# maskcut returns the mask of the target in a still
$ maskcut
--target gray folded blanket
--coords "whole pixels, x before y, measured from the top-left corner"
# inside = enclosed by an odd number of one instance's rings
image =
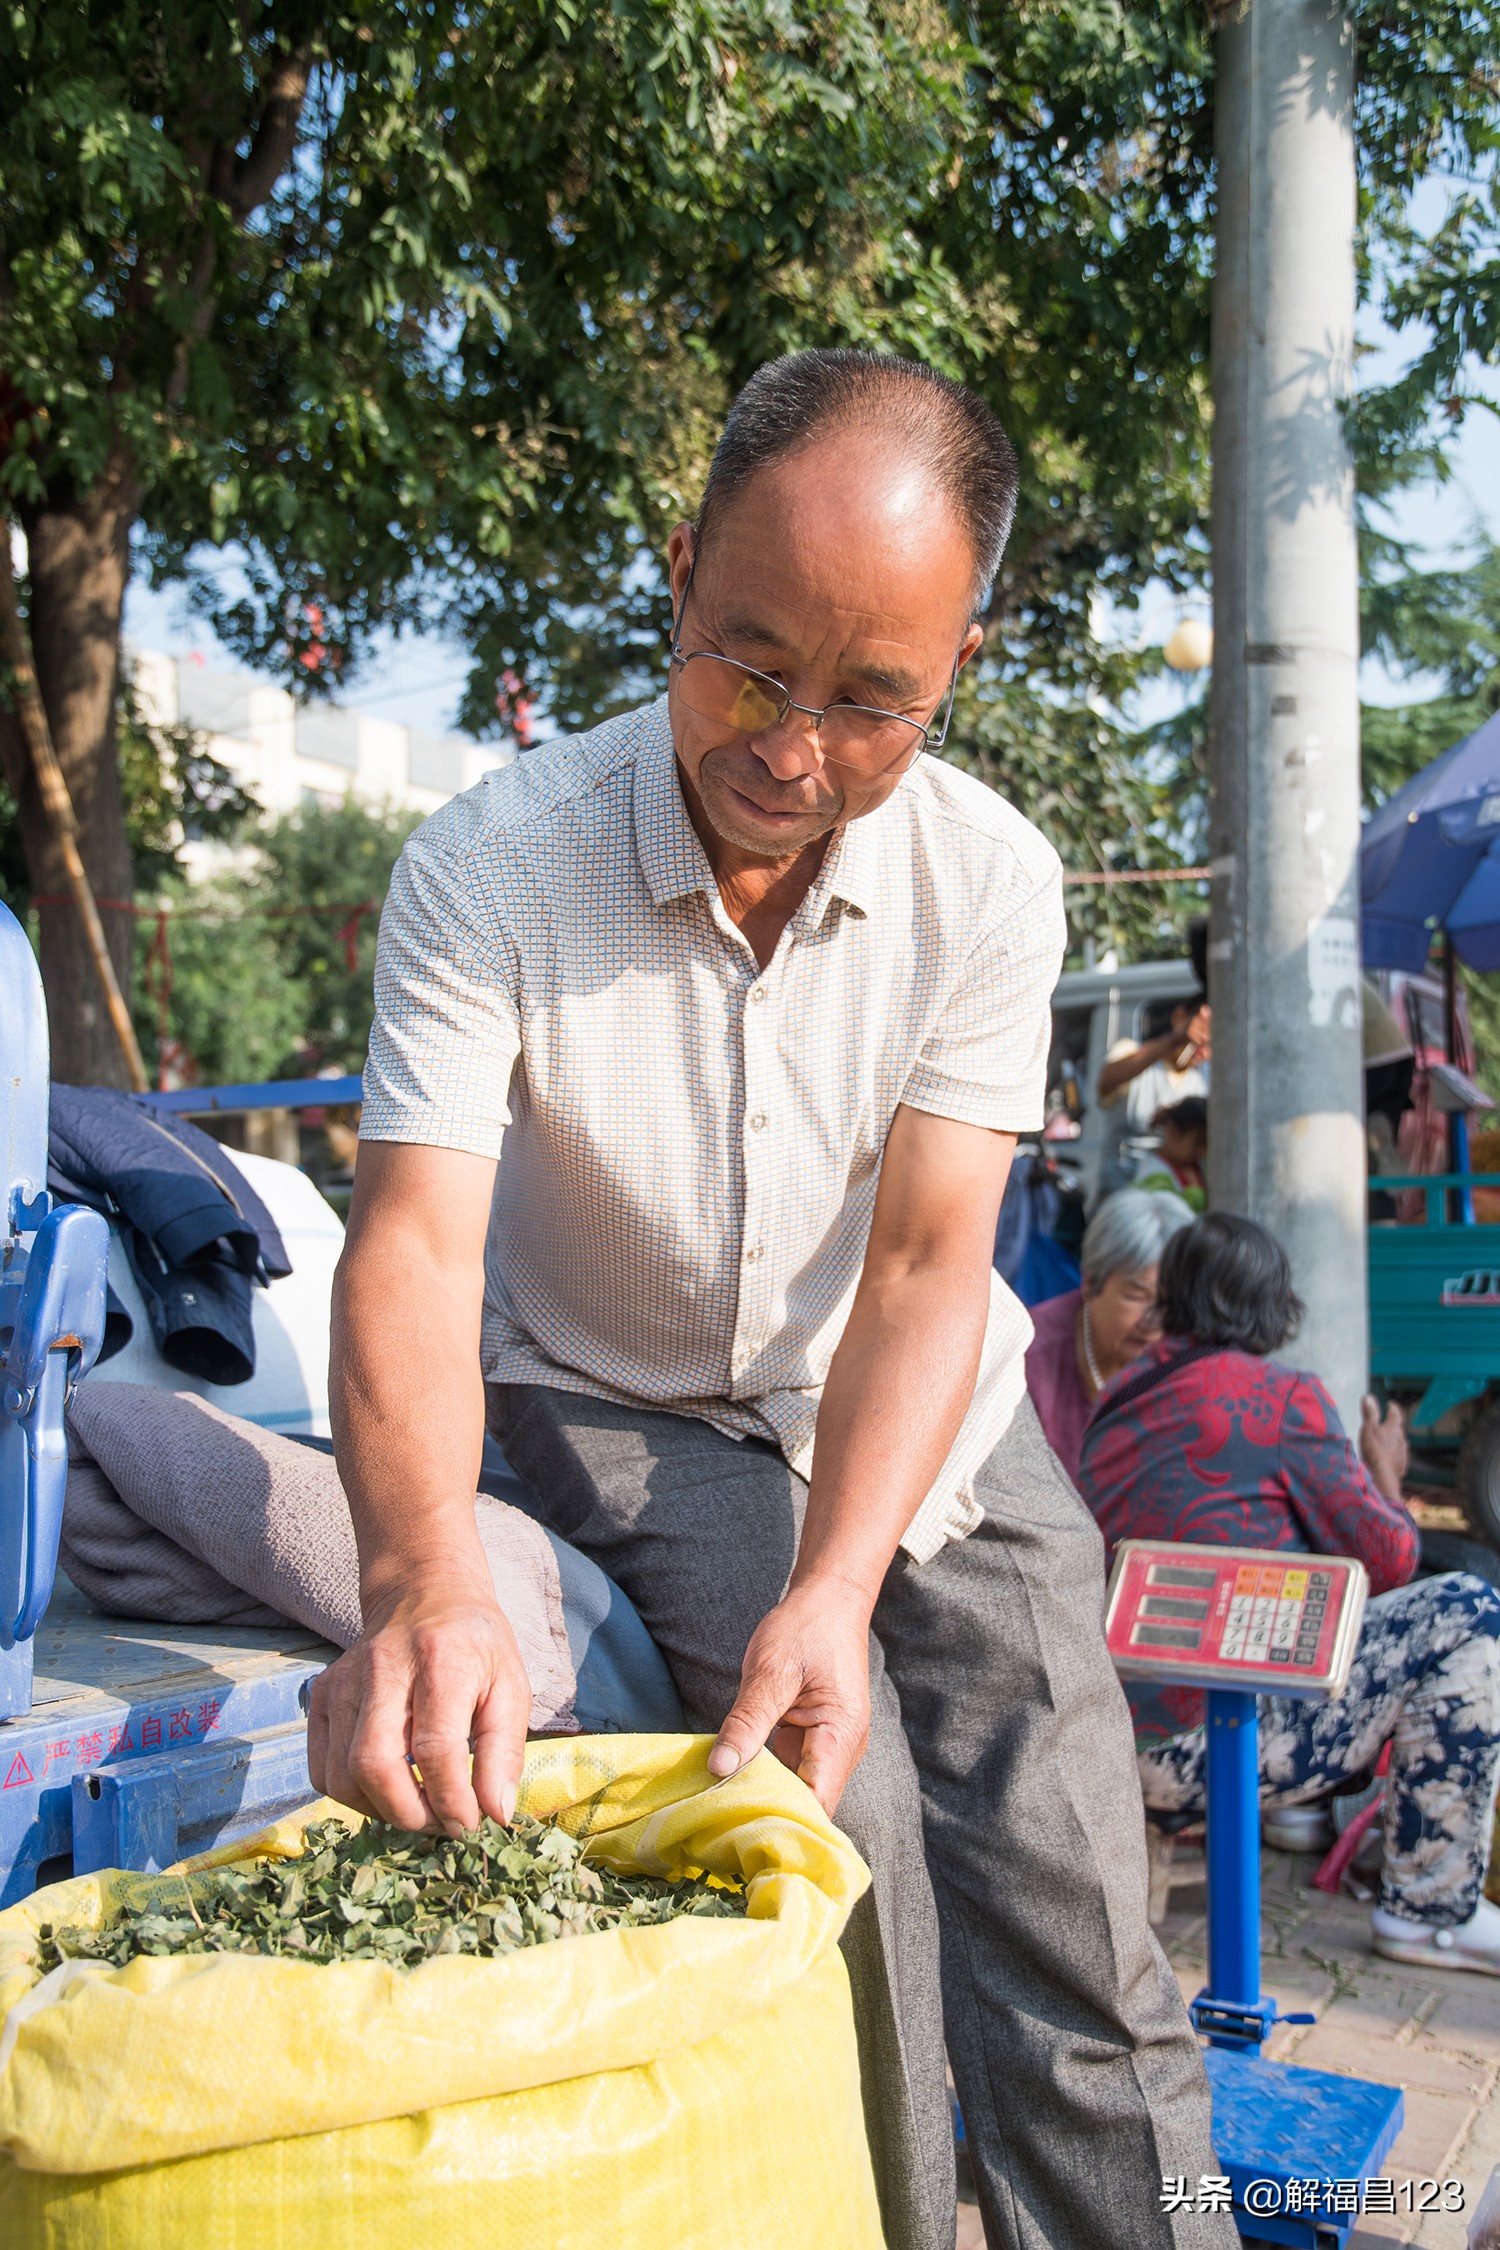
[[[60,1561],[74,1584],[105,1613],[170,1623],[265,1627],[292,1620],[347,1648],[362,1631],[356,1544],[346,1496],[332,1458],[237,1418],[198,1395],[110,1381],[81,1386],[68,1413],[70,1451]],[[500,1605],[513,1628],[532,1689],[531,1732],[575,1732],[576,1678],[568,1644],[557,1560],[545,1532],[518,1510],[482,1493],[476,1497],[476,1521]]]

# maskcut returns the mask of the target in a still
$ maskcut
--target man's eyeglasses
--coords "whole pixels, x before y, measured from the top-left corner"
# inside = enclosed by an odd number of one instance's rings
[[[792,711],[809,719],[823,762],[871,779],[905,771],[925,748],[940,746],[946,738],[956,690],[957,657],[943,703],[941,725],[936,727],[936,714],[926,725],[881,708],[841,703],[818,709],[796,703],[776,678],[712,650],[683,650],[680,632],[691,582],[691,575],[675,625],[670,660],[678,675],[678,692],[686,707],[700,717],[751,736],[780,726]]]

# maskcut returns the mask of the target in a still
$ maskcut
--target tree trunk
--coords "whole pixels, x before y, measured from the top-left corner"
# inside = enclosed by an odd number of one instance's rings
[[[44,505],[24,516],[29,552],[29,630],[36,673],[54,744],[75,807],[82,857],[92,883],[121,989],[129,996],[132,984],[134,920],[115,903],[131,900],[133,874],[116,750],[121,626],[135,496],[107,477],[85,505]],[[19,826],[39,922],[41,966],[50,1022],[52,1076],[64,1082],[128,1087],[129,1079],[80,920],[71,900],[63,860],[28,765],[19,792]]]

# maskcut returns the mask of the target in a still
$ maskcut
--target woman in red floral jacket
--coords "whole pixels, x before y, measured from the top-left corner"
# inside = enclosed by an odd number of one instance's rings
[[[1372,1765],[1390,1741],[1381,1897],[1372,1915],[1373,1946],[1388,1957],[1500,1973],[1500,1909],[1482,1899],[1500,1760],[1500,1596],[1480,1579],[1461,1573],[1412,1583],[1419,1536],[1400,1495],[1407,1450],[1398,1414],[1365,1400],[1357,1454],[1322,1383],[1268,1357],[1292,1336],[1301,1313],[1282,1248],[1253,1221],[1215,1212],[1179,1232],[1165,1247],[1159,1273],[1161,1340],[1105,1389],[1084,1439],[1079,1485],[1111,1547],[1129,1536],[1352,1555],[1364,1562],[1373,1590],[1348,1686],[1338,1700],[1318,1705],[1270,1695],[1260,1698],[1261,1801],[1282,1805],[1314,1800]],[[1152,1809],[1198,1809],[1203,1803],[1204,1732],[1202,1692],[1130,1685],[1144,1795]]]

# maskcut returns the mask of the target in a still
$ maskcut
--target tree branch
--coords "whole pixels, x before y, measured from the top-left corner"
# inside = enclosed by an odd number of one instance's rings
[[[261,113],[248,155],[234,161],[227,191],[221,194],[237,226],[242,226],[272,191],[291,159],[312,70],[311,56],[305,51],[277,60],[267,81]]]
[[[240,159],[224,142],[215,143],[203,169],[207,194],[226,208],[234,225],[240,229],[269,196],[291,160],[313,66],[311,53],[305,50],[275,59],[265,85],[260,114],[253,130],[251,149]],[[187,389],[189,349],[207,334],[216,307],[211,287],[217,259],[217,241],[212,221],[205,221],[189,267],[186,286],[194,308],[188,329],[178,341],[165,397],[170,410],[180,405]]]

